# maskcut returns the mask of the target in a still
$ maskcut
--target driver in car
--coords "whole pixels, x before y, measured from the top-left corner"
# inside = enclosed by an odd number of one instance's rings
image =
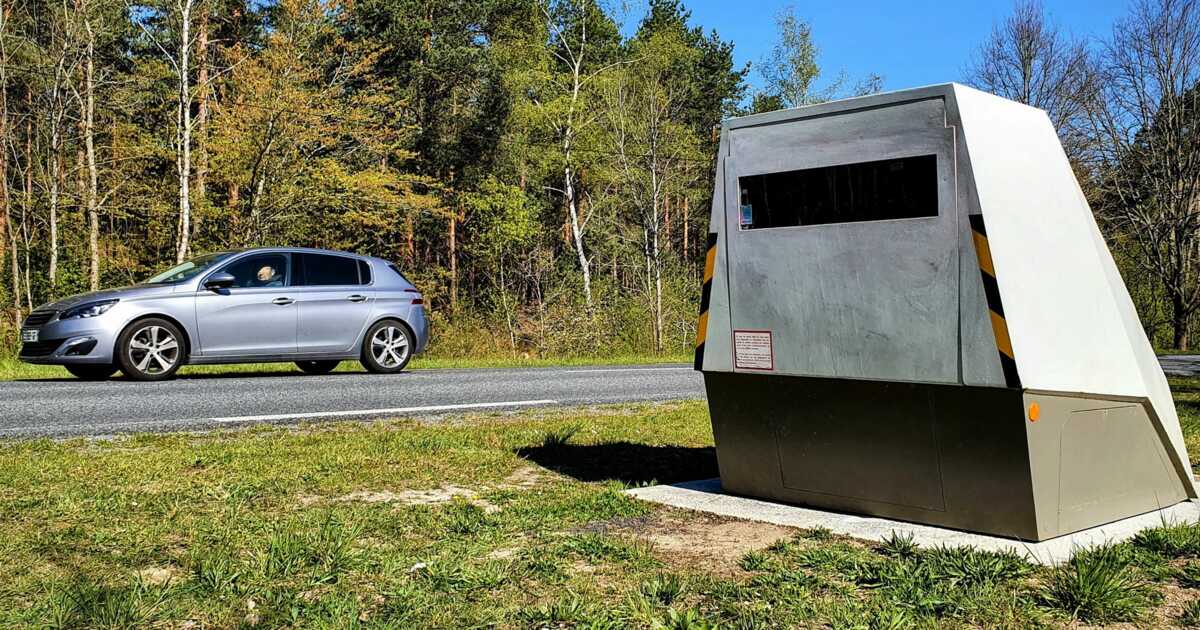
[[[257,271],[255,286],[260,287],[277,287],[282,286],[282,278],[273,266],[269,265],[264,265]]]

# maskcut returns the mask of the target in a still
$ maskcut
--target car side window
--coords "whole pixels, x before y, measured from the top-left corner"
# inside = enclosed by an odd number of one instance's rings
[[[251,256],[234,262],[221,271],[231,274],[235,279],[232,288],[260,288],[281,287],[285,286],[288,267],[288,257],[284,254],[264,254]]]
[[[347,257],[317,254],[302,253],[297,255],[299,260],[300,277],[292,284],[300,284],[306,286],[336,286],[357,285],[361,284],[357,259]]]

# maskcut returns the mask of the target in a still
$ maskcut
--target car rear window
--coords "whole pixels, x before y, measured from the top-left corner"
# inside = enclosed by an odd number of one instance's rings
[[[293,255],[297,263],[297,267],[293,275],[300,281],[292,283],[302,286],[338,286],[366,284],[369,280],[364,281],[360,276],[360,268],[358,259],[348,257],[318,254],[302,253]]]

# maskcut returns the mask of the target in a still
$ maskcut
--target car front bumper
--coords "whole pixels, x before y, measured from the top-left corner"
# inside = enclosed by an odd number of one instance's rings
[[[96,318],[61,320],[54,319],[38,328],[38,341],[33,343],[23,343],[18,357],[21,361],[36,364],[110,364],[114,362],[113,352],[117,333],[103,326],[103,316]],[[22,331],[31,329],[23,327]]]

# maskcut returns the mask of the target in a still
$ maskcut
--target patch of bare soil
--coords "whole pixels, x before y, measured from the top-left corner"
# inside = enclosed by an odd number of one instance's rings
[[[548,472],[542,469],[529,466],[524,466],[517,469],[503,480],[500,485],[501,489],[529,489],[542,484],[549,480],[551,476]]]
[[[671,565],[688,569],[702,568],[710,573],[727,576],[743,574],[739,564],[741,559],[747,552],[766,548],[779,539],[792,537],[798,530],[794,528],[680,510],[661,510],[650,516],[620,519],[588,525],[584,531],[602,532],[628,535],[650,542],[657,558]]]
[[[322,503],[392,503],[400,505],[431,505],[449,502],[457,498],[465,499],[479,506],[489,513],[499,511],[501,508],[478,496],[481,491],[448,484],[436,488],[419,490],[387,491],[360,490],[337,496],[301,495],[297,499],[300,506],[307,507]],[[489,485],[486,489],[508,490],[513,489],[524,490],[533,488],[545,482],[549,478],[547,474],[532,467],[520,467],[498,484]]]
[[[1183,588],[1173,583],[1168,583],[1161,588],[1164,598],[1163,602],[1150,613],[1153,621],[1153,627],[1166,627],[1179,626],[1178,620],[1187,605],[1197,598],[1196,590]]]
[[[162,585],[173,581],[177,581],[180,576],[179,569],[169,566],[164,567],[148,567],[138,570],[136,573],[138,577],[144,584],[156,586]]]

